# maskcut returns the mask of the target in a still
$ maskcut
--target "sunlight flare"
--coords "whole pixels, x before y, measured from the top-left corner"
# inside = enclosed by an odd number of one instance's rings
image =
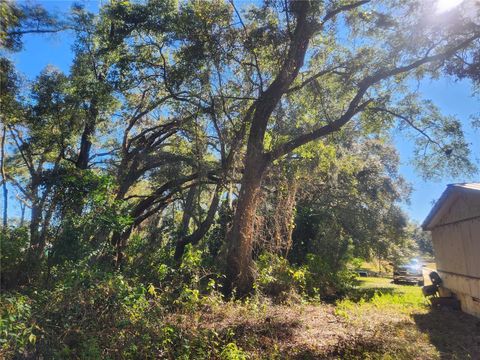
[[[453,9],[459,5],[464,1],[462,0],[438,0],[437,6],[436,9],[437,13],[443,13],[449,11]]]

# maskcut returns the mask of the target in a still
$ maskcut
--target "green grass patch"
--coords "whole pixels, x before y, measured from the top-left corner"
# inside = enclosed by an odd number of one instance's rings
[[[336,303],[335,314],[341,317],[355,330],[356,338],[352,338],[337,351],[336,355],[343,359],[463,359],[476,358],[480,353],[480,344],[475,333],[478,329],[478,320],[461,312],[449,311],[432,311],[423,295],[420,286],[392,284],[391,279],[381,278],[359,278],[359,284],[347,298],[340,300]]]
[[[360,315],[365,311],[376,309],[383,312],[395,312],[409,315],[418,312],[425,312],[427,309],[427,303],[423,295],[420,287],[409,285],[397,285],[392,283],[391,279],[381,278],[372,278],[367,277],[363,278],[359,278],[359,285],[344,299],[337,301],[336,306],[336,314],[349,319],[353,314]]]

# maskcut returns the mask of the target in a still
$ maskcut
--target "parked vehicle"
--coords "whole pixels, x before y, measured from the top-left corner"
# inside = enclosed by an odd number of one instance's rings
[[[396,284],[406,283],[407,284],[417,284],[423,286],[424,281],[423,276],[422,266],[417,262],[412,262],[408,264],[398,265],[394,267],[393,278],[393,282]]]

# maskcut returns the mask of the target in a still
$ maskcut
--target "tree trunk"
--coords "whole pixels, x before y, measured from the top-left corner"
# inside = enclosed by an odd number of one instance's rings
[[[42,214],[42,210],[40,206],[37,201],[33,201],[31,209],[31,217],[29,229],[30,231],[30,245],[26,255],[28,277],[30,278],[35,277],[40,265],[43,254],[44,247],[45,245],[42,241],[42,237],[40,233],[40,227]]]
[[[192,186],[188,191],[184,206],[181,225],[175,250],[174,257],[175,261],[180,261],[183,255],[186,244],[183,245],[184,239],[187,235],[189,231],[189,226],[193,211],[194,207],[194,201],[197,188],[196,186]]]
[[[189,236],[185,236],[186,233],[177,241],[174,256],[175,261],[181,263],[185,248],[188,244],[196,245],[207,233],[214,221],[220,201],[222,185],[218,184],[215,189],[215,190],[207,215],[205,219],[195,231]]]
[[[242,181],[241,188],[236,209],[232,227],[229,236],[227,255],[226,283],[225,290],[227,294],[231,294],[234,289],[237,295],[241,297],[250,294],[253,288],[254,276],[254,271],[252,258],[253,240],[253,226],[257,205],[258,195],[262,179],[266,169],[267,164],[264,159],[256,154],[247,155],[247,160],[245,164],[245,170]]]
[[[77,159],[75,164],[76,168],[82,171],[88,169],[90,160],[90,156],[92,145],[92,138],[95,134],[97,118],[98,117],[97,100],[93,98],[90,106],[83,131],[81,137],[80,143],[80,147]],[[79,216],[81,215],[84,207],[84,203],[83,199],[77,202],[71,209],[73,214]]]
[[[35,200],[32,204],[31,211],[31,218],[29,227],[30,231],[30,247],[33,248],[37,248],[39,244],[40,238],[39,228],[41,220],[41,209],[39,205],[38,205],[36,201]]]
[[[264,153],[264,140],[269,118],[281,99],[297,76],[303,64],[312,31],[312,27],[307,18],[310,10],[310,1],[295,1],[291,0],[290,4],[291,10],[297,18],[297,22],[287,54],[283,64],[276,77],[256,101],[252,117],[248,113],[244,121],[251,124],[247,147],[243,178],[236,211],[229,239],[229,246],[227,252],[227,267],[226,271],[227,279],[225,290],[229,293],[235,288],[239,296],[247,295],[253,289],[254,274],[252,266],[252,247],[253,223],[256,209],[258,192],[260,188],[262,178],[269,163],[273,160]]]
[[[183,212],[181,225],[180,232],[180,237],[181,237],[185,236],[188,232],[190,222],[192,215],[192,214],[194,207],[194,200],[197,188],[196,186],[192,186],[189,190],[187,194],[187,198],[186,198]]]
[[[98,115],[97,101],[96,99],[92,99],[91,103],[86,120],[85,126],[81,137],[80,148],[78,156],[76,163],[76,167],[81,170],[84,170],[88,168],[90,158],[90,154],[92,143],[91,139],[94,134]]]
[[[0,167],[2,179],[3,197],[3,222],[2,235],[6,235],[7,228],[8,222],[8,192],[6,180],[5,165],[5,146],[6,130],[6,126],[4,126],[3,129],[1,141],[1,152]]]
[[[26,204],[24,203],[22,203],[20,204],[21,210],[20,227],[23,227],[24,225],[25,220],[25,216]]]

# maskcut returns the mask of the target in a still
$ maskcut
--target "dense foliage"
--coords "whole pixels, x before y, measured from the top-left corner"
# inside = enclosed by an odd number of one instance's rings
[[[355,282],[354,271],[363,260],[378,259],[393,261],[432,251],[428,238],[406,218],[400,207],[411,191],[399,172],[399,160],[391,138],[394,130],[414,139],[413,155],[418,169],[425,177],[476,172],[459,119],[442,115],[434,104],[409,87],[412,81],[435,77],[444,71],[460,78],[475,76],[480,30],[468,4],[447,15],[428,16],[432,1],[269,1],[244,7],[228,1],[111,1],[94,14],[74,3],[67,18],[59,20],[40,6],[1,1],[0,40],[2,44],[0,105],[2,113],[1,172],[3,220],[1,237],[0,356],[58,358],[246,358],[231,334],[177,327],[178,316],[194,316],[199,308],[214,308],[228,299],[241,298],[254,307],[264,295],[277,302],[328,299],[344,295]],[[72,65],[67,74],[50,65],[30,82],[18,73],[8,54],[22,49],[22,35],[59,32],[75,38]],[[471,55],[473,63],[459,63]]]

